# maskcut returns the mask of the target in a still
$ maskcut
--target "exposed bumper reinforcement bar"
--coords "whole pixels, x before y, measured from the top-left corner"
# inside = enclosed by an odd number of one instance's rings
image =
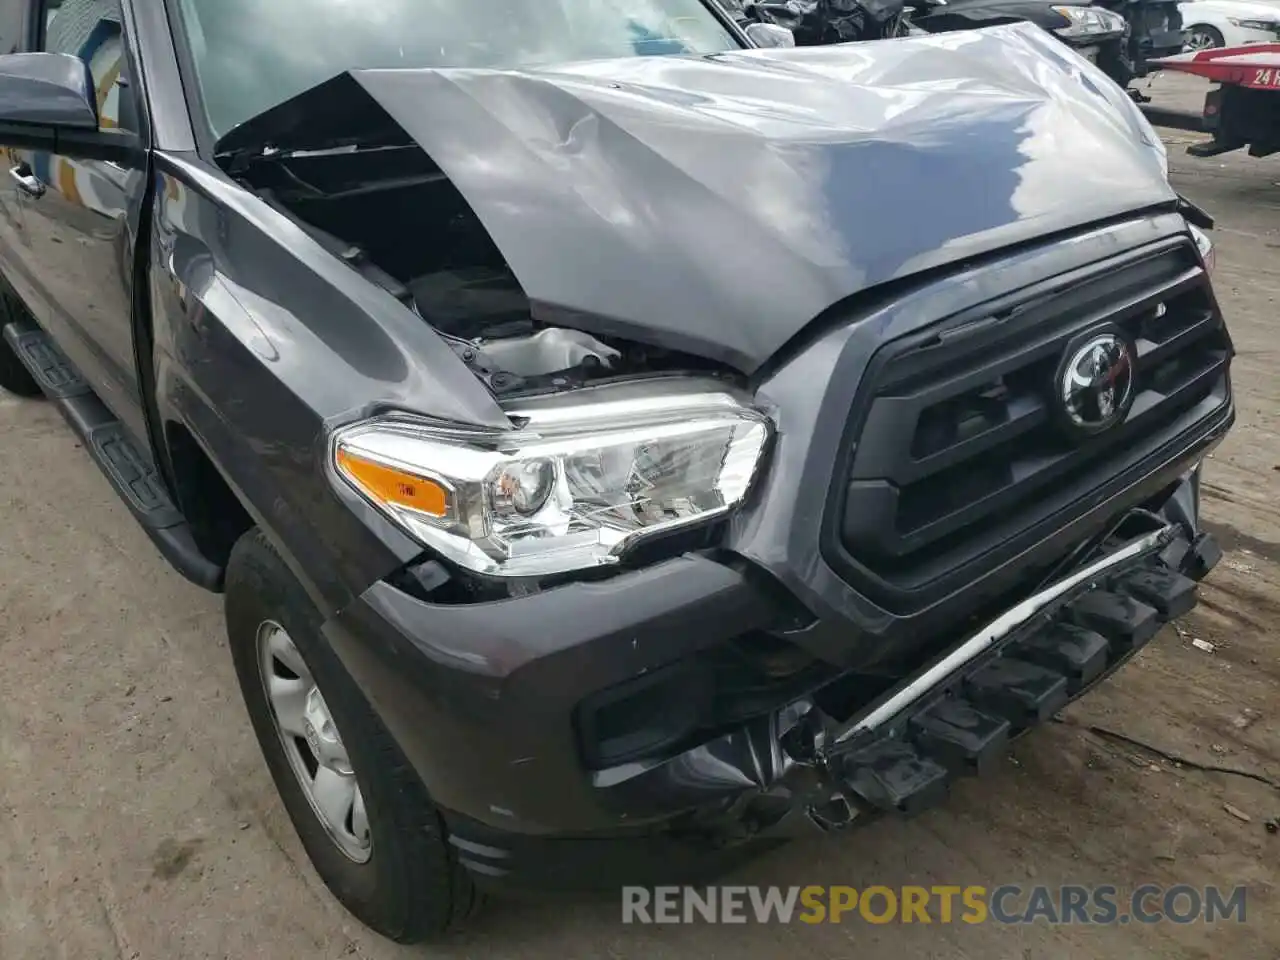
[[[1060,599],[1081,585],[1105,576],[1110,571],[1134,559],[1163,548],[1175,538],[1177,530],[1173,525],[1166,525],[1133,541],[1017,604],[862,716],[840,727],[831,739],[834,745],[843,744],[859,736],[872,733],[918,702],[952,674],[966,666]]]
[[[781,739],[790,761],[775,783],[793,797],[793,811],[783,820],[797,821],[796,808],[803,808],[803,819],[826,829],[844,826],[863,813],[879,811],[914,814],[943,799],[954,776],[977,773],[1002,754],[1010,739],[1048,719],[1138,652],[1165,623],[1190,611],[1196,604],[1196,583],[1217,561],[1221,553],[1207,534],[1188,541],[1184,526],[1144,513],[1152,529],[1107,550],[1104,555],[1017,604],[859,714],[839,724],[812,706]],[[796,795],[795,784],[808,782],[809,796]]]

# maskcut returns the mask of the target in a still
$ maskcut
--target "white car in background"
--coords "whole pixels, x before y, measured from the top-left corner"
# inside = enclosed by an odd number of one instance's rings
[[[1186,38],[1186,49],[1194,50],[1225,46],[1231,47],[1257,43],[1280,42],[1280,2],[1267,2],[1263,0],[1189,0],[1179,4]]]

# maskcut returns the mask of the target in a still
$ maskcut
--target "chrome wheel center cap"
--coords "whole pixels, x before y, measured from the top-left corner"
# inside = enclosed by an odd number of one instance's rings
[[[317,687],[312,687],[307,695],[304,713],[304,737],[317,761],[323,766],[345,776],[353,772],[343,743],[322,695]]]

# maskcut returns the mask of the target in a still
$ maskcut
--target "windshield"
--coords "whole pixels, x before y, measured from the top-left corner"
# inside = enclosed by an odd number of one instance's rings
[[[701,0],[300,0],[177,0],[209,123],[216,136],[283,101],[348,69],[423,67],[522,67],[589,59],[674,54],[709,54],[741,46]]]

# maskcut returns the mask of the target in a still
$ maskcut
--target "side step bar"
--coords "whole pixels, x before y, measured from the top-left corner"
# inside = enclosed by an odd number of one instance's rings
[[[172,502],[148,453],[136,449],[124,428],[46,334],[34,325],[12,322],[3,327],[3,338],[31,373],[49,400],[54,403],[157,548],[175,569],[193,584],[212,591],[221,590],[223,570],[202,556],[184,516]]]

